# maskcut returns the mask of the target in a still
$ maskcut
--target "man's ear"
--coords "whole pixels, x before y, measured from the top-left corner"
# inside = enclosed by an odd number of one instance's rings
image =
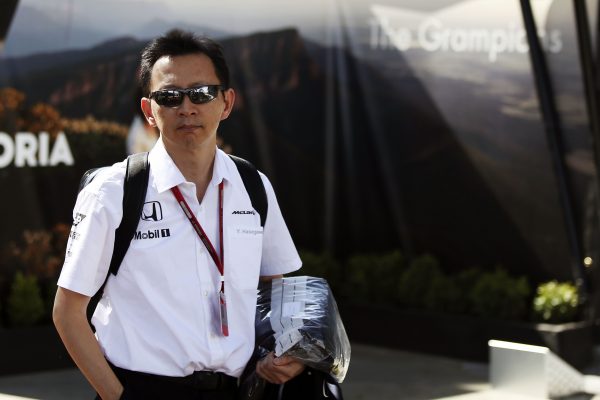
[[[141,108],[150,126],[155,127],[157,127],[155,119],[153,115],[151,104],[151,100],[149,98],[143,97],[141,100]]]
[[[225,120],[230,114],[233,108],[233,106],[235,102],[235,91],[231,88],[224,90],[223,93],[225,106],[222,112],[220,120]]]

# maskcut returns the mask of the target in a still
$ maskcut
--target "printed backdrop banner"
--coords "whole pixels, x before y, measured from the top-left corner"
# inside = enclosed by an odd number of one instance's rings
[[[0,175],[2,216],[0,274],[32,261],[26,257],[46,257],[39,267],[52,275],[60,265],[80,176],[87,169],[120,161],[129,153],[149,149],[158,134],[146,126],[139,110],[140,91],[135,80],[141,50],[151,38],[177,27],[215,38],[223,44],[237,95],[234,112],[219,128],[221,148],[251,160],[271,178],[289,226],[299,248],[342,255],[400,248],[408,254],[433,253],[450,269],[503,265],[512,271],[538,278],[571,279],[569,248],[558,191],[536,93],[519,1],[499,0],[305,0],[297,3],[268,0],[215,2],[202,0],[19,0],[2,4],[14,16],[0,32],[6,32],[0,60]],[[590,216],[594,170],[571,1],[532,0],[537,26],[554,81],[566,149],[565,155],[575,196],[575,210],[579,232],[594,236]],[[587,1],[593,16],[598,4]]]

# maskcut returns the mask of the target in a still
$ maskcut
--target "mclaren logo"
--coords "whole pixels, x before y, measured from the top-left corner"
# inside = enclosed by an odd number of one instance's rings
[[[150,230],[143,232],[138,230],[134,236],[134,240],[147,239],[152,239],[168,237],[170,236],[170,228],[167,228],[163,229]]]
[[[257,213],[253,210],[236,210],[231,213],[234,215],[245,215],[249,214],[254,215]]]

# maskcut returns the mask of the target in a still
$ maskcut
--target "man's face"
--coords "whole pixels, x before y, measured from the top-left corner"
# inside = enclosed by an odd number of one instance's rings
[[[173,108],[158,105],[155,100],[144,97],[141,102],[142,108],[150,125],[157,127],[160,131],[165,145],[167,149],[196,149],[205,145],[214,147],[216,143],[216,133],[220,121],[226,119],[230,113],[233,105],[235,95],[231,88],[224,92],[220,91],[215,99],[205,104],[193,104],[187,95],[180,106]],[[217,77],[213,64],[209,57],[200,53],[172,57],[166,56],[161,58],[154,64],[151,75],[150,92],[166,89],[183,89],[206,85],[217,85],[221,83]]]

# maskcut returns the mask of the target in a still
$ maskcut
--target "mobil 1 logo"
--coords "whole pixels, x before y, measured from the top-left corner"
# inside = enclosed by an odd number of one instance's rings
[[[169,228],[165,228],[163,229],[159,229],[143,231],[137,231],[135,235],[134,236],[134,240],[143,240],[170,237],[170,230]]]

